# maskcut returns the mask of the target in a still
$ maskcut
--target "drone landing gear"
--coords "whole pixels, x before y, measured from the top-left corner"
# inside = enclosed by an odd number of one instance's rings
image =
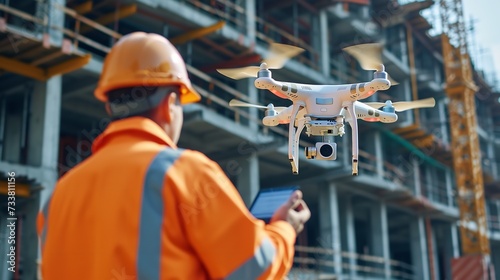
[[[358,161],[357,159],[353,159],[352,162],[352,174],[353,176],[357,176],[358,174]]]
[[[298,175],[298,156],[299,144],[300,136],[302,131],[305,126],[305,119],[300,119],[297,123],[297,128],[296,130],[292,122],[290,122],[289,129],[289,149],[288,154],[292,169],[292,173],[295,175]],[[295,105],[292,112],[293,120],[295,118],[300,108],[299,106],[295,107]]]

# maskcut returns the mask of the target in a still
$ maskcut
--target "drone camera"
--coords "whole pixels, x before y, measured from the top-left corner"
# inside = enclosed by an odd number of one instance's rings
[[[325,160],[335,160],[336,158],[336,143],[320,142],[319,142],[313,147],[306,147],[305,150],[306,158],[310,159]]]

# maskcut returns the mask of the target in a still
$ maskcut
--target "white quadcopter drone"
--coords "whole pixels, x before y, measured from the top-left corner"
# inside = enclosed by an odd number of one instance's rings
[[[377,43],[352,46],[342,49],[358,60],[362,68],[366,70],[375,70],[373,80],[368,82],[351,84],[333,85],[321,85],[301,84],[277,81],[273,79],[270,69],[280,69],[288,59],[304,51],[300,48],[282,44],[272,43],[270,49],[270,56],[259,66],[250,66],[241,68],[225,69],[217,69],[219,73],[234,79],[239,79],[247,77],[257,77],[254,83],[257,89],[267,89],[280,98],[289,99],[294,103],[288,107],[275,107],[271,104],[264,106],[256,105],[234,100],[230,102],[230,106],[238,106],[267,108],[262,124],[269,126],[276,126],[280,124],[289,124],[289,134],[288,155],[292,168],[293,174],[298,174],[298,152],[300,135],[305,126],[307,136],[323,136],[323,142],[319,142],[313,147],[306,147],[306,155],[307,159],[336,160],[336,144],[329,140],[333,136],[341,136],[345,135],[344,121],[348,122],[352,129],[352,175],[358,175],[358,132],[357,119],[373,122],[378,121],[385,123],[395,122],[398,118],[395,112],[418,108],[435,107],[435,100],[431,98],[415,101],[393,103],[389,100],[384,103],[379,102],[363,103],[357,101],[369,97],[379,90],[386,90],[390,88],[391,83],[381,59],[382,45]]]

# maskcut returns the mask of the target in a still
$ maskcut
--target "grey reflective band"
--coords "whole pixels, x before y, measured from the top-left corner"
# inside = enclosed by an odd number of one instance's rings
[[[161,242],[162,236],[162,227],[164,219],[164,202],[162,193],[163,189],[165,175],[167,171],[179,157],[183,150],[181,149],[176,150],[168,148],[158,153],[150,165],[147,171],[143,187],[142,199],[140,213],[137,263],[138,279],[160,279]]]
[[[275,248],[269,238],[264,238],[260,246],[256,250],[253,256],[238,268],[234,271],[225,279],[232,280],[237,280],[256,279],[264,273],[269,267],[272,263],[275,255]]]

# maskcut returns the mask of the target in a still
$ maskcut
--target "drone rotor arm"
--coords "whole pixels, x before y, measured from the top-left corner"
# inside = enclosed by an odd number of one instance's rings
[[[384,106],[385,104],[386,106],[386,103],[380,102],[364,102],[363,104],[367,105],[375,109],[378,109]]]

